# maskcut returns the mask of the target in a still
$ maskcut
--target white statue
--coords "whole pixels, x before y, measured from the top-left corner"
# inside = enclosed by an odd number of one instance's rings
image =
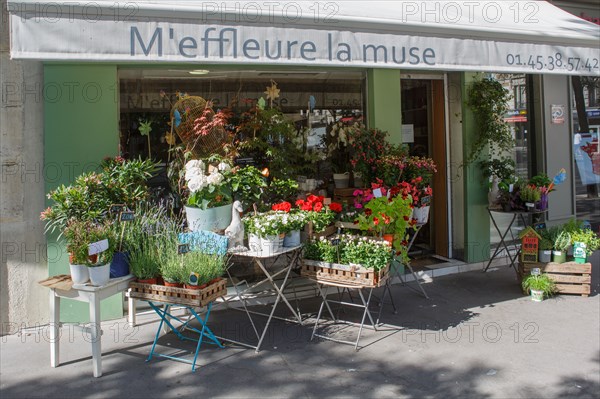
[[[244,236],[244,227],[243,223],[241,219],[243,208],[240,201],[236,200],[233,204],[232,209],[232,219],[230,224],[225,230],[225,236],[229,238],[228,245],[228,249],[234,248],[239,246],[243,246]]]
[[[492,181],[492,185],[491,189],[488,193],[488,204],[490,209],[496,209],[500,208],[499,201],[500,190],[499,189],[499,184],[498,177],[494,176]]]

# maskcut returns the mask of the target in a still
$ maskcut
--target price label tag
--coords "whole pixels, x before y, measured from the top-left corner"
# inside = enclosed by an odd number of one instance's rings
[[[541,269],[539,268],[532,268],[531,271],[531,275],[537,276],[541,275]]]
[[[121,212],[120,217],[120,221],[124,222],[127,221],[133,221],[135,216],[134,217],[134,212],[128,211],[124,211],[126,212]]]
[[[340,239],[338,238],[334,239],[332,239],[331,242],[331,244],[335,246],[339,246],[340,244]]]
[[[382,192],[383,191],[379,188],[373,190],[373,195],[375,198],[379,198],[383,196]]]
[[[114,204],[109,207],[109,213],[114,214],[118,214],[124,210],[125,209],[125,205],[123,204]]]
[[[200,276],[199,274],[195,272],[191,272],[189,278],[189,285],[196,286],[198,285],[199,280]]]
[[[542,222],[543,223],[538,223],[534,224],[534,229],[537,230],[545,230],[546,228],[546,223]]]
[[[109,242],[108,239],[105,239],[100,241],[89,244],[88,253],[88,255],[94,255],[107,250],[109,246]]]
[[[178,254],[184,254],[189,252],[190,250],[189,244],[185,243],[186,244],[178,244],[177,250]]]

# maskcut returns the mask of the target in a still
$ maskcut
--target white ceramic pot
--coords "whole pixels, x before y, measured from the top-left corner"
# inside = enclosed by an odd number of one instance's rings
[[[334,183],[336,188],[348,188],[349,182],[349,172],[345,172],[347,173],[339,174],[337,173],[333,174]]]
[[[248,247],[250,251],[261,252],[262,252],[261,240],[260,237],[255,234],[249,232],[248,237]]]
[[[84,284],[88,282],[90,277],[88,269],[88,266],[84,265],[80,265],[70,264],[70,268],[71,278],[74,284]]]
[[[534,301],[539,302],[543,301],[544,297],[544,292],[539,290],[535,290],[531,289],[530,291],[531,299]]]
[[[273,235],[271,236],[261,237],[261,245],[263,254],[272,254],[278,251],[280,247],[280,239],[278,235]]]
[[[413,218],[416,219],[418,224],[426,224],[428,221],[430,206],[425,206],[423,207],[419,207],[418,209],[416,206],[413,210]]]
[[[100,266],[88,267],[89,275],[92,285],[97,286],[102,286],[109,282],[110,276],[110,263],[104,265]]]
[[[301,243],[301,237],[300,230],[295,230],[286,234],[283,242],[283,246],[286,247],[292,247],[299,246]]]
[[[202,230],[211,231],[215,231],[224,230],[231,222],[232,208],[232,204],[230,204],[219,207],[203,209],[199,208],[185,206],[188,228],[192,231],[198,231]]]

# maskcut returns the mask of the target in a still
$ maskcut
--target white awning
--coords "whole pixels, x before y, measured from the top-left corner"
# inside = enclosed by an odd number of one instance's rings
[[[329,2],[301,1],[152,1],[118,2],[111,0],[97,0],[93,2],[26,0],[8,0],[11,29],[11,56],[16,59],[62,60],[106,62],[180,62],[206,64],[265,64],[393,68],[407,70],[510,72],[600,75],[600,27],[568,13],[544,1],[351,1]]]

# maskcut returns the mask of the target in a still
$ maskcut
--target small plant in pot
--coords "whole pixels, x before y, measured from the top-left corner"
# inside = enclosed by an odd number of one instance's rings
[[[562,263],[566,262],[567,251],[571,243],[571,236],[569,232],[562,230],[558,235],[554,243],[553,258],[553,262],[558,263]]]
[[[192,289],[202,289],[222,276],[225,271],[228,257],[222,255],[205,253],[201,251],[193,251],[184,255],[184,264],[186,280],[184,287]],[[195,276],[196,284],[190,284],[191,281],[190,276]]]
[[[571,233],[571,237],[575,250],[574,249],[575,261],[578,263],[585,263],[586,258],[589,258],[593,253],[595,251],[600,248],[600,237],[590,229],[585,228],[581,228]]]
[[[552,255],[553,243],[550,239],[547,238],[542,236],[542,240],[540,241],[539,248],[539,255],[538,253],[539,262],[545,263],[549,263],[552,259]]]
[[[115,248],[115,240],[109,223],[99,223],[88,220],[71,219],[64,230],[63,234],[67,242],[67,250],[69,253],[69,260],[72,279],[74,283],[79,284],[86,283],[90,278],[93,285],[100,286],[108,283],[110,272],[110,264]]]
[[[527,211],[536,211],[536,203],[540,202],[541,196],[541,192],[538,187],[528,184],[521,187],[520,191],[520,195],[521,199],[525,204]]]
[[[175,249],[169,250],[163,253],[162,260],[160,266],[160,274],[164,280],[165,286],[178,287],[183,287],[183,284],[188,282],[189,274],[185,266],[184,259],[184,255],[178,254],[176,247]]]
[[[553,280],[546,274],[531,274],[522,281],[522,286],[524,291],[529,292],[533,301],[540,302],[546,297],[552,296],[557,290],[556,286]]]

